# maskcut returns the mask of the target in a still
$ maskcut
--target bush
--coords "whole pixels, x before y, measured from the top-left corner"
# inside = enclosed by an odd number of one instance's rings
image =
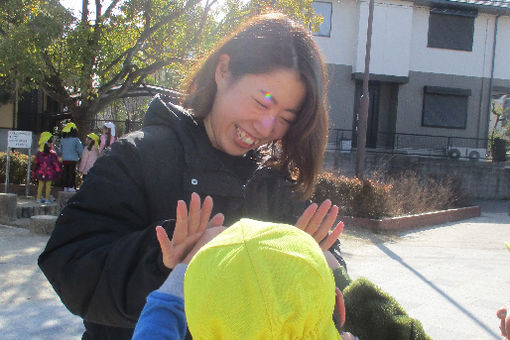
[[[407,215],[447,209],[471,205],[471,198],[461,190],[459,182],[450,177],[439,178],[419,176],[415,171],[406,171],[393,177],[376,175],[377,180],[373,179],[361,180],[357,178],[351,178],[344,176],[338,176],[330,172],[325,172],[319,175],[318,182],[312,200],[316,202],[321,202],[328,198],[335,204],[339,206],[341,215],[378,219],[385,217],[390,217]]]
[[[26,181],[28,161],[28,155],[18,152],[14,151],[10,153],[10,162],[9,179],[9,183],[14,184],[24,184]],[[6,152],[0,152],[0,182],[5,184],[6,172],[6,168],[7,156]],[[32,163],[33,165],[34,156],[32,156]],[[30,182],[34,183],[33,178]]]
[[[361,180],[357,178],[351,178],[344,176],[337,176],[330,172],[324,172],[319,177],[315,192],[312,198],[314,202],[321,202],[327,198],[331,199],[333,203],[340,207],[340,214],[350,216],[372,218],[376,219],[391,215],[391,210],[388,204],[388,200],[391,190],[391,185],[381,183],[368,179]]]
[[[447,176],[442,177],[432,176],[422,176],[413,171],[406,171],[397,176],[387,177],[384,181],[392,186],[392,192],[389,198],[393,210],[392,215],[394,216],[415,214],[453,208],[470,205],[472,200],[467,194],[460,189],[460,182],[451,177]]]

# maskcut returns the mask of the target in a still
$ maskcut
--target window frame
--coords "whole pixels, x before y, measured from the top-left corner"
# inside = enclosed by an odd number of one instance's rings
[[[471,89],[455,88],[446,87],[430,86],[424,86],[423,95],[422,113],[421,126],[423,127],[438,128],[464,130],[467,128],[467,124],[469,108],[469,98],[471,95]],[[436,95],[452,97],[460,97],[465,98],[466,101],[465,104],[464,121],[462,126],[451,126],[431,124],[426,124],[425,121],[426,109],[427,95]]]
[[[329,29],[327,34],[320,34],[320,25],[319,27],[319,31],[315,32],[312,31],[312,35],[315,37],[331,37],[332,26],[332,22],[333,6],[332,2],[324,1],[313,1],[312,6],[316,3],[326,4],[329,5]],[[314,7],[314,12],[317,16],[317,14],[321,15],[320,13],[316,13]],[[321,25],[324,25],[324,20],[323,22]],[[326,16],[322,16],[325,18],[326,20]]]
[[[427,38],[427,48],[435,48],[459,51],[472,52],[474,40],[474,25],[477,14],[477,10],[468,10],[448,8],[437,7],[435,8],[431,8],[429,14]],[[453,17],[470,18],[471,20],[469,27],[469,32],[465,32],[470,35],[470,43],[468,48],[467,43],[464,47],[460,45],[454,46],[446,44],[444,39],[441,40],[436,37],[440,33],[442,37],[446,34],[454,34],[447,31],[440,31],[436,32],[437,23],[433,23],[441,17]],[[458,37],[451,37],[450,41],[459,41]]]

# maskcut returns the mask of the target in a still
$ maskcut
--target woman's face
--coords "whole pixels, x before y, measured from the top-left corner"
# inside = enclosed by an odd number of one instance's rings
[[[280,139],[284,136],[295,119],[305,97],[306,89],[297,72],[289,69],[283,68],[264,74],[248,74],[234,80],[228,69],[228,55],[222,55],[216,71],[217,91],[211,112],[205,117],[204,122],[207,134],[214,147],[230,155],[237,156],[243,155],[250,150],[273,141]]]

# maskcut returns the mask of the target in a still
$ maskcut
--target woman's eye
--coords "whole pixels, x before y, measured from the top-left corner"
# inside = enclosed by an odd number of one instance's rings
[[[267,106],[261,102],[257,100],[255,100],[255,101],[259,107],[264,108],[262,109],[267,109]]]
[[[281,121],[286,124],[289,125],[291,125],[293,122],[294,121],[283,117],[281,117]]]

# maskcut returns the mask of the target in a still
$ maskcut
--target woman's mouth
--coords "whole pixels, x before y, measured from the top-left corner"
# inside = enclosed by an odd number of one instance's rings
[[[236,127],[236,132],[237,136],[241,142],[250,148],[254,147],[257,143],[259,141],[251,136],[245,131],[237,126]]]

